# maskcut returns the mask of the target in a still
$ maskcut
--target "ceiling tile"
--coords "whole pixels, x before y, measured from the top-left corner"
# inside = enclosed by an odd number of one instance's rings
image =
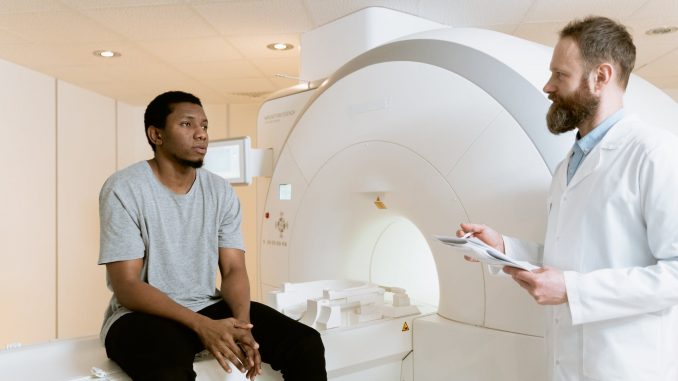
[[[211,102],[216,96],[223,100],[223,96],[212,86],[207,86],[169,68],[159,66],[150,68],[159,74],[152,76],[145,76],[134,73],[133,83],[126,81],[109,80],[87,81],[81,81],[76,84],[90,88],[96,88],[98,92],[108,96],[125,92],[130,94],[135,93],[144,94],[144,97],[149,101],[154,97],[165,91],[176,90],[191,92],[202,99],[209,98]]]
[[[639,69],[661,58],[670,52],[678,49],[678,33],[674,33],[665,35],[648,35],[643,32],[641,33],[634,33],[634,39],[637,49],[636,69]],[[639,30],[646,30],[646,27]],[[674,66],[674,71],[677,66]]]
[[[270,79],[275,85],[278,90],[286,88],[299,84],[300,82],[299,80],[287,78],[274,77]]]
[[[678,26],[678,5],[673,0],[674,6],[670,7],[665,1],[648,1],[639,11],[634,13],[631,17],[622,21],[628,28],[632,35],[637,48],[636,68],[639,69],[678,48],[678,32],[671,33],[663,35],[649,35],[645,33],[652,28],[664,26]],[[653,8],[648,6],[654,4]],[[662,2],[662,6],[658,5]]]
[[[646,32],[651,29],[667,26],[678,26],[678,13],[670,17],[661,17],[666,22],[661,22],[656,18],[638,18],[632,17],[622,21],[627,27],[633,36],[634,40],[643,39],[643,42],[652,43],[659,43],[674,42],[678,41],[678,33],[674,32],[663,35],[648,35]]]
[[[193,81],[175,88],[189,93],[190,93],[200,98],[201,102],[207,104],[225,104],[226,100],[225,96],[211,86],[207,86],[203,84],[198,82]],[[159,95],[159,93],[155,95]]]
[[[133,55],[134,49],[130,47],[123,56],[112,59],[105,59],[91,55],[91,47],[82,45],[70,46],[57,46],[50,44],[42,45],[0,45],[0,54],[8,60],[74,84],[86,87],[85,83],[111,81],[123,84],[132,90],[139,91],[143,90],[146,86],[169,83],[178,80],[183,80],[185,84],[194,80],[180,71],[162,63],[153,57],[145,55],[141,52]]]
[[[204,62],[176,63],[172,65],[189,76],[205,81],[213,79],[227,79],[232,78],[255,77],[262,76],[262,72],[247,60],[231,60],[227,61],[214,61]]]
[[[74,65],[72,66],[58,66],[42,69],[49,75],[65,81],[73,83],[78,82],[99,82],[103,80],[120,81],[127,81],[125,77],[121,75],[120,71],[113,67],[103,67],[96,65]]]
[[[487,25],[482,27],[482,28],[495,31],[498,32],[511,35],[516,31],[519,25],[520,24],[502,24],[498,25]]]
[[[76,9],[92,9],[115,8],[145,6],[166,5],[183,4],[186,0],[107,0],[62,0],[60,1]]]
[[[525,23],[518,26],[513,33],[515,36],[545,45],[553,47],[557,43],[559,36],[559,32],[565,24],[565,22],[546,22],[542,23]]]
[[[517,24],[521,22],[534,0],[515,0],[507,1],[485,0],[421,0],[419,3],[419,16],[447,25],[454,26],[477,26],[511,24]]]
[[[233,93],[258,92],[270,92],[276,90],[276,86],[271,81],[266,78],[260,77],[253,78],[244,78],[222,79],[218,79],[210,82],[209,85],[219,90],[222,94]]]
[[[180,90],[192,93],[198,97],[205,103],[227,103],[227,97],[208,87],[193,83],[189,84],[149,84],[141,88],[131,88],[124,83],[118,82],[93,82],[80,85],[115,99],[124,99],[125,102],[130,104],[144,107],[156,96],[164,92],[172,90]]]
[[[204,38],[163,40],[143,41],[138,41],[138,44],[151,54],[167,62],[194,62],[217,61],[239,59],[243,56],[230,44],[221,37],[206,37]]]
[[[0,29],[0,44],[9,44],[26,43],[29,41],[24,38],[10,31]]]
[[[204,19],[194,12],[191,7],[184,5],[168,5],[164,6],[95,9],[82,10],[84,14],[133,40],[144,40],[167,39],[175,38],[180,39],[217,36],[218,34]]]
[[[253,59],[251,62],[267,76],[272,77],[277,74],[282,74],[290,76],[298,76],[299,73],[300,61],[299,57],[288,57],[286,58],[265,58]]]
[[[222,34],[227,36],[249,34],[280,34],[301,32],[310,29],[312,25],[301,0],[262,0],[241,1],[203,4],[194,4],[193,8],[199,13]]]
[[[235,37],[228,37],[228,41],[240,52],[245,56],[249,58],[275,58],[298,57],[300,50],[299,34],[277,34],[275,35],[262,35]],[[294,48],[289,50],[279,51],[268,49],[267,45],[277,42],[284,42],[292,44]]]
[[[31,42],[42,43],[76,43],[90,41],[112,41],[121,40],[122,36],[117,34],[106,28],[101,26],[75,11],[60,11],[56,12],[35,12],[15,14],[0,14],[0,29],[9,30],[27,40]]]
[[[665,92],[675,100],[678,101],[678,87],[676,88],[668,88],[664,89]]]
[[[368,6],[382,6],[455,26],[470,26],[497,30],[551,46],[555,44],[558,30],[570,19],[589,14],[603,14],[620,20],[629,26],[638,47],[637,72],[663,88],[673,86],[677,94],[678,34],[647,36],[644,32],[651,27],[678,24],[678,0],[569,0],[370,0],[0,0],[0,57],[126,102],[144,105],[159,92],[172,88],[184,89],[213,102],[260,102],[263,94],[296,84],[297,80],[275,77],[277,73],[297,75],[299,64],[299,37],[301,33]],[[106,61],[90,53],[97,49],[110,49],[122,52],[123,57]],[[279,52],[267,49],[266,45],[280,41],[295,44],[295,49]]]
[[[411,14],[417,14],[419,0],[305,0],[304,3],[310,15],[314,28],[328,23],[354,12],[367,7],[383,7]]]
[[[585,0],[570,0],[566,1],[548,0],[535,0],[527,13],[523,21],[529,23],[558,22],[567,22],[576,18],[580,18],[590,15],[599,15],[609,17],[615,19],[622,19],[631,15],[642,6],[643,2],[636,0],[599,0],[595,1]]]
[[[50,12],[67,10],[67,8],[57,0],[2,0],[0,3],[0,14],[18,13],[27,12]]]
[[[630,19],[651,19],[660,24],[668,20],[667,19],[675,16],[678,12],[678,3],[674,0],[650,0],[644,2],[634,13],[630,15]]]
[[[98,58],[92,55],[91,50],[85,50],[81,51],[71,46],[62,46],[51,44],[0,44],[0,54],[4,59],[38,70],[52,66],[58,66],[79,65],[85,62],[90,62]]]
[[[661,89],[668,88],[678,89],[678,76],[659,76],[661,77],[650,76],[648,77],[640,75],[645,79]]]
[[[634,20],[625,23],[633,37],[637,48],[636,68],[642,67],[648,63],[664,55],[668,52],[678,48],[678,33],[666,35],[653,36],[649,36],[644,33],[650,26],[649,22]],[[526,23],[519,26],[513,34],[518,37],[537,42],[549,46],[554,46],[558,39],[558,32],[566,25],[566,21],[561,22],[547,23]]]
[[[42,67],[50,66],[69,65],[82,65],[121,66],[132,66],[136,67],[138,71],[143,72],[148,64],[152,65],[162,62],[154,56],[147,53],[133,44],[128,42],[116,42],[102,44],[94,42],[74,44],[41,44],[25,45],[37,54],[41,54],[44,58],[38,65]],[[93,50],[108,49],[121,53],[121,56],[113,58],[104,58],[94,55]]]
[[[144,75],[133,69],[129,70],[133,73],[126,73],[122,68],[118,68],[118,74],[107,78],[101,78],[90,81],[79,77],[74,79],[65,80],[68,82],[91,89],[96,86],[94,89],[104,95],[113,97],[111,94],[103,88],[114,89],[119,87],[123,87],[130,91],[147,94],[149,91],[158,94],[161,92],[171,90],[186,90],[196,85],[196,81],[168,68],[160,66],[151,66],[149,72],[152,70],[158,74],[150,75]],[[115,80],[121,75],[125,75],[125,80]]]
[[[642,49],[638,49],[636,59],[635,72],[642,70],[646,72],[657,69],[651,66],[655,62],[662,59],[668,54],[675,51],[676,47],[668,45],[645,45]],[[678,66],[678,61],[672,61],[673,68],[670,70],[675,73]],[[649,65],[650,69],[646,69]]]
[[[235,104],[262,104],[265,100],[267,95],[257,96],[258,97],[248,96],[241,96],[230,94],[226,94],[225,97],[228,103]]]
[[[122,65],[116,68],[112,68],[112,70],[117,70],[118,74],[126,77],[129,86],[142,86],[145,84],[168,84],[177,83],[184,84],[189,83],[194,80],[189,76],[174,68],[168,65],[160,63],[146,63],[143,70],[138,70],[138,67],[134,65]]]
[[[675,76],[678,76],[678,72],[676,69],[678,66],[678,48],[673,50],[637,69],[636,73],[644,77],[651,78]]]

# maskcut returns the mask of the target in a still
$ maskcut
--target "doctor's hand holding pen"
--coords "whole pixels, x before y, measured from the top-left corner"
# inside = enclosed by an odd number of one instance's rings
[[[502,235],[488,226],[482,224],[462,223],[456,233],[457,237],[461,237],[465,238],[474,237],[482,241],[502,253],[505,253],[504,241]],[[464,257],[470,261],[476,261],[471,258],[466,256]]]
[[[556,305],[568,302],[564,273],[560,270],[547,266],[531,271],[531,272],[513,267],[505,266],[502,270],[512,277],[514,281],[527,291],[535,300],[538,304],[545,305]],[[481,224],[462,223],[456,233],[457,237],[475,237],[489,245],[502,253],[505,253],[505,247],[502,235],[493,229],[485,225]],[[477,262],[475,259],[465,256],[466,261]]]

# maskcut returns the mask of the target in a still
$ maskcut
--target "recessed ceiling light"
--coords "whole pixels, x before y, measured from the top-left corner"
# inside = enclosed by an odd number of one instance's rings
[[[678,27],[674,26],[663,26],[661,27],[652,28],[644,32],[648,35],[660,35],[672,33],[678,31]]]
[[[105,58],[110,58],[117,57],[121,56],[121,53],[109,50],[97,50],[92,53],[96,56],[97,56]]]
[[[281,42],[276,42],[278,43],[274,43],[267,45],[267,48],[274,50],[280,51],[287,50],[294,48],[293,44]]]

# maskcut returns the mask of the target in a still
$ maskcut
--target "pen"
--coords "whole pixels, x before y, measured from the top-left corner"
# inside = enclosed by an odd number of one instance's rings
[[[461,238],[465,238],[463,239],[469,238],[473,236],[474,232],[468,232],[464,234]]]

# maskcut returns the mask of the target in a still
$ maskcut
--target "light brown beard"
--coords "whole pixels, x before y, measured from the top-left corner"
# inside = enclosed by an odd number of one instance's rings
[[[573,94],[567,97],[562,97],[552,94],[549,97],[553,102],[548,110],[546,118],[547,126],[550,132],[557,135],[566,132],[570,131],[578,127],[584,122],[594,116],[599,107],[600,99],[591,93],[587,85],[586,77],[583,77],[579,86]]]

